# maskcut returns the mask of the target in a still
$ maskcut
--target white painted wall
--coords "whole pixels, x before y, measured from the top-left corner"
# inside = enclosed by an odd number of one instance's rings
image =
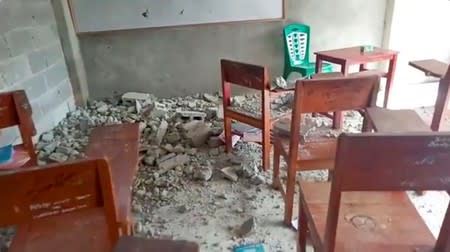
[[[450,62],[450,33],[448,28],[450,24],[450,1],[446,0],[390,0],[388,4],[387,19],[392,19],[391,25],[385,30],[385,47],[400,51],[395,82],[394,92],[390,104],[391,108],[426,106],[434,105],[437,89],[437,82],[432,78],[425,77],[423,73],[409,66],[408,61],[415,60],[433,58],[446,62]],[[393,8],[390,13],[389,8]]]

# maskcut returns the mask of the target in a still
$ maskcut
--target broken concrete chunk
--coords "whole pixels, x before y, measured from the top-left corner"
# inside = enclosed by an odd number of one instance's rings
[[[61,163],[67,161],[68,157],[68,156],[62,153],[53,153],[49,156],[49,160],[59,163]]]
[[[168,133],[165,137],[166,141],[171,144],[175,144],[179,142],[181,139],[181,137],[179,133],[175,131],[175,132]]]
[[[174,148],[171,144],[165,144],[162,148],[168,152],[173,152]]]
[[[222,168],[221,171],[224,177],[234,182],[237,182],[238,180],[238,175],[236,173],[234,168],[232,167],[224,167],[226,168]]]
[[[144,159],[144,163],[147,165],[153,166],[155,162],[155,157],[153,156],[149,156]]]
[[[54,136],[53,132],[47,132],[41,135],[41,140],[45,142],[52,142],[54,140]]]
[[[256,227],[256,219],[255,217],[251,217],[245,221],[239,228],[237,231],[238,235],[241,237],[247,236],[248,235],[254,231]]]
[[[70,155],[72,153],[73,149],[68,147],[63,146],[59,146],[56,148],[56,152],[61,153],[65,155]]]
[[[168,124],[167,121],[163,120],[162,120],[158,129],[157,134],[156,132],[155,143],[156,145],[160,145],[166,133],[168,128]]]
[[[186,205],[182,205],[178,207],[177,212],[180,213],[185,213],[189,210],[187,206]]]
[[[125,101],[144,101],[150,98],[150,94],[146,93],[134,92],[128,92],[122,95],[122,100]]]
[[[224,119],[224,111],[223,104],[219,104],[217,108],[217,113],[216,111],[217,119],[222,120]]]
[[[186,155],[182,154],[164,161],[160,163],[159,163],[158,167],[163,170],[166,171],[174,168],[178,166],[181,166],[185,164],[190,160],[188,156]]]
[[[53,152],[54,151],[55,151],[57,145],[54,141],[53,143],[50,143],[44,146],[42,149],[46,154],[49,154]]]
[[[172,158],[176,157],[176,154],[174,153],[170,153],[168,154],[164,156],[163,156],[157,160],[158,165],[159,164],[163,162]]]
[[[180,154],[184,152],[185,149],[184,148],[181,144],[177,144],[173,149],[173,152]]]
[[[261,175],[256,175],[251,178],[251,183],[255,185],[260,185],[265,183],[266,182],[265,178]]]
[[[208,146],[211,148],[216,148],[222,145],[223,145],[223,144],[222,140],[219,137],[213,136],[209,138],[208,142]]]
[[[204,95],[203,93],[203,96],[204,100],[210,102],[214,103],[218,103],[219,100],[218,97],[210,94],[205,93]]]
[[[185,129],[185,134],[186,138],[190,140],[190,141],[194,147],[199,147],[205,144],[210,134],[210,129],[209,125],[201,121],[196,121],[194,124],[194,122],[183,125],[183,129]]]
[[[209,166],[201,166],[203,167],[199,167],[195,172],[194,177],[195,178],[199,180],[205,181],[209,181],[212,177],[213,171],[212,173],[212,168]]]

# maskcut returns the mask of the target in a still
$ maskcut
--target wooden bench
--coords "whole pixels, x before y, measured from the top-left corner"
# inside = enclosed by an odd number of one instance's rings
[[[115,200],[112,188],[110,167],[105,159],[85,160],[62,164],[58,164],[37,168],[19,169],[0,173],[0,197],[1,201],[0,214],[0,226],[20,225],[10,247],[8,252],[46,252],[51,251],[82,252],[112,251],[113,246],[120,236],[115,206]]]
[[[133,183],[138,170],[139,158],[139,152],[140,132],[138,123],[132,124],[123,124],[99,127],[96,128],[91,132],[90,141],[85,154],[90,158],[106,158],[109,162],[111,167],[111,171],[113,188],[117,201],[118,219],[121,229],[122,234],[127,235],[131,235],[133,228],[133,222],[131,210],[132,193]]]
[[[146,251],[176,252],[199,252],[199,247],[197,243],[192,242],[177,240],[161,240],[149,239],[134,237],[126,236],[119,239],[119,240],[115,247],[114,252],[142,252]]]
[[[0,164],[0,170],[13,169],[21,167],[37,166],[37,159],[33,143],[32,137],[36,135],[35,127],[32,118],[32,110],[24,90],[11,91],[13,92],[0,93],[0,129],[18,126],[22,140],[22,144],[14,146],[14,154],[11,162]]]

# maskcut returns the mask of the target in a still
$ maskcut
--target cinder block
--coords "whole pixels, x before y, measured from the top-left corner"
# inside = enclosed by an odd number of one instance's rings
[[[11,57],[11,51],[9,47],[5,37],[1,35],[0,36],[0,61],[4,59],[6,59]]]
[[[5,37],[10,50],[12,56],[18,56],[22,54],[26,53],[32,50],[33,46],[32,42],[33,38],[32,34],[33,30],[27,28],[25,29],[15,29],[6,33]]]
[[[22,55],[17,57],[11,58],[5,61],[0,61],[0,77],[8,86],[12,86],[16,83],[26,78],[31,75],[31,70],[26,56]]]
[[[27,55],[29,62],[31,70],[34,73],[36,73],[48,67],[47,53],[48,49],[47,48],[43,48],[43,49],[33,51],[28,53]]]
[[[46,25],[48,26],[39,26],[33,27],[32,33],[33,37],[33,47],[37,49],[40,48],[46,47],[54,43],[59,39],[57,35],[53,32],[50,25]]]
[[[55,87],[61,83],[64,79],[68,78],[68,74],[66,65],[64,60],[62,60],[50,67],[46,72],[46,78],[47,84],[49,88]]]
[[[32,100],[37,98],[44,94],[48,89],[47,88],[45,77],[44,73],[39,73],[26,80],[21,83],[21,87],[25,90],[29,100]]]

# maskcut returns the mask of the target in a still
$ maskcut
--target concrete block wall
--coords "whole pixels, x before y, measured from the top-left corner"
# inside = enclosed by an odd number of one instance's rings
[[[69,111],[75,108],[72,89],[58,33],[53,9],[50,0],[1,0],[0,5],[0,92],[21,89],[25,90],[33,109],[33,118],[39,134],[52,128],[64,118]]]

